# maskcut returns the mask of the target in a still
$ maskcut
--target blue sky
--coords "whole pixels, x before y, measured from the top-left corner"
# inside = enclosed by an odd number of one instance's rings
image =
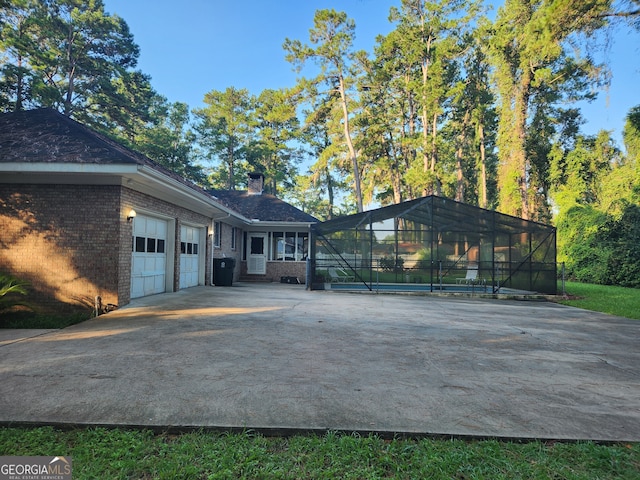
[[[297,75],[286,60],[282,45],[285,38],[298,39],[306,43],[316,9],[331,8],[344,12],[356,22],[356,48],[372,52],[377,34],[387,34],[393,27],[388,21],[389,7],[401,4],[398,0],[180,0],[104,0],[106,12],[120,15],[128,24],[141,51],[138,68],[152,77],[153,88],[172,102],[185,102],[192,108],[202,107],[204,95],[211,90],[223,90],[228,87],[245,88],[257,96],[263,89],[289,87],[295,84]],[[625,116],[631,107],[640,105],[640,35],[620,28],[605,56],[612,65],[613,77],[609,92],[602,92],[596,102],[583,106],[583,114],[588,121],[582,131],[593,135],[600,129],[612,130],[619,143]]]

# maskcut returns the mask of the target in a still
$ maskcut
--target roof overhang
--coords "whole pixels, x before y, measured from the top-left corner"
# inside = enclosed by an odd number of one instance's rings
[[[312,225],[318,222],[301,222],[279,221],[261,221],[256,219],[252,219],[250,225],[251,229],[260,228],[267,228],[272,230],[278,228],[287,230],[298,229],[308,229]]]
[[[96,164],[58,163],[0,162],[0,183],[79,185],[118,185],[171,203],[215,219],[226,218],[231,223],[242,225],[252,224],[251,220],[221,204],[212,196],[164,174],[148,166],[133,164]]]

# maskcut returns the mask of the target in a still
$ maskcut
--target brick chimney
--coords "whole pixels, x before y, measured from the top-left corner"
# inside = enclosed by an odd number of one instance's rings
[[[264,185],[264,175],[261,173],[249,173],[248,178],[248,195],[261,195],[263,191]]]

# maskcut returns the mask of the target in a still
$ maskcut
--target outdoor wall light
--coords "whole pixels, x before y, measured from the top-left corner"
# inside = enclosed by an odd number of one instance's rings
[[[130,224],[132,221],[136,216],[137,215],[135,210],[133,209],[131,209],[128,214],[127,219],[127,220]]]

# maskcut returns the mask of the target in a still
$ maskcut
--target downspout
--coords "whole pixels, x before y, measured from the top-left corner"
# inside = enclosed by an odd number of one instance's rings
[[[210,266],[210,286],[214,286],[214,280],[213,276],[214,272],[214,260],[213,262],[214,256],[213,258],[214,250],[214,237],[215,231],[213,223],[212,223],[210,227],[210,234],[207,235],[208,238],[210,238],[211,263]],[[211,222],[214,222],[213,218]]]
[[[312,290],[312,286],[313,276],[315,273],[315,255],[316,251],[315,246],[315,238],[313,224],[309,224],[309,236],[308,253],[306,261],[306,267],[305,290]]]

